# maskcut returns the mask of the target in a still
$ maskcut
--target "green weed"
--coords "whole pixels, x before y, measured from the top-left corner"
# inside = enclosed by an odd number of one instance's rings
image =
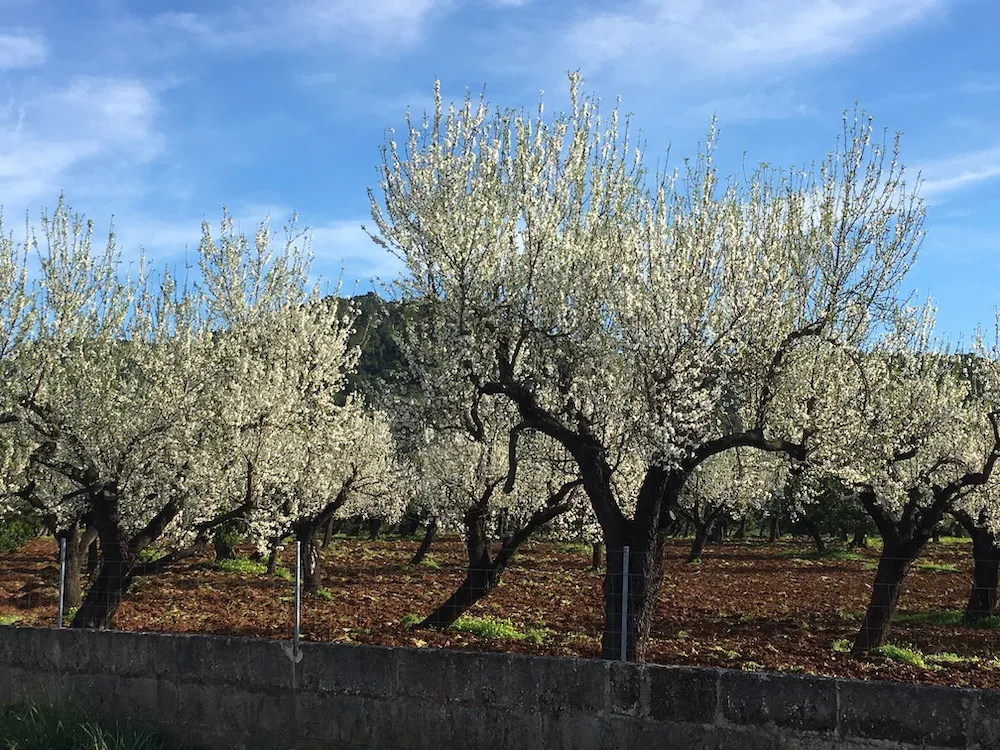
[[[934,572],[945,573],[958,572],[958,569],[955,565],[951,564],[938,563],[929,561],[919,561],[914,564],[915,569],[927,572]]]
[[[546,629],[531,629],[519,630],[507,619],[497,619],[489,617],[462,616],[451,625],[450,629],[471,634],[480,637],[523,641],[525,640],[537,644],[541,643],[549,634]]]
[[[422,622],[424,618],[414,613],[408,613],[402,618],[401,622],[406,628],[410,628],[414,627]]]
[[[873,653],[892,661],[922,668],[930,668],[924,656],[921,652],[914,649],[898,646],[894,644],[886,644],[873,649]]]
[[[225,572],[253,575],[266,575],[267,567],[264,562],[244,557],[237,557],[235,558],[219,560],[210,564],[213,569]]]
[[[938,611],[898,613],[895,618],[898,622],[910,622],[941,626],[957,627],[965,625],[963,621],[964,615],[963,610],[940,610]],[[977,622],[968,624],[967,627],[981,629],[1000,630],[1000,615],[995,615],[983,619]]]
[[[827,560],[850,562],[868,560],[867,556],[856,552],[840,548],[830,548],[821,553],[814,550],[805,552],[799,551],[791,551],[779,553],[776,557],[806,562],[806,561]]]
[[[182,745],[157,733],[117,722],[98,721],[90,713],[77,708],[63,707],[59,708],[41,707],[32,703],[20,703],[0,708],[0,750],[182,750]]]

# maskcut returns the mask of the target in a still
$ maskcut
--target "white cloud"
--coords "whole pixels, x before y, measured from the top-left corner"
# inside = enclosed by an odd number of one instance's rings
[[[996,179],[1000,176],[1000,145],[990,148],[973,151],[922,165],[920,170],[923,180],[920,193],[932,203],[946,194]]]
[[[805,103],[800,95],[794,91],[785,90],[773,92],[755,92],[738,95],[718,97],[685,108],[684,113],[689,117],[707,125],[714,114],[726,125],[741,121],[778,119],[815,116],[817,112],[815,108]]]
[[[317,261],[332,271],[333,264],[343,261],[345,291],[349,291],[356,281],[365,282],[377,277],[387,282],[397,275],[402,266],[398,259],[373,241],[361,227],[363,223],[370,228],[371,220],[367,219],[339,220],[320,225],[313,230],[313,248]]]
[[[0,70],[10,70],[34,67],[43,64],[48,56],[48,48],[44,39],[38,35],[7,33],[0,33]]]
[[[255,53],[276,49],[296,51],[335,41],[350,45],[364,45],[366,50],[378,52],[413,45],[421,40],[431,17],[452,7],[452,0],[291,0],[285,4],[257,1],[229,7],[217,13],[163,12],[146,21],[133,21],[132,26],[156,38],[166,31],[180,33],[206,49],[220,52]]]
[[[636,67],[659,63],[676,72],[699,75],[721,75],[777,68],[840,55],[881,34],[920,21],[946,0],[773,0],[750,2],[739,0],[641,0],[629,10],[615,13],[601,12],[573,23],[564,41],[574,55],[591,70],[607,64],[629,62]]]
[[[0,114],[0,195],[6,208],[30,208],[40,199],[50,200],[64,188],[72,194],[76,184],[86,185],[88,195],[93,192],[102,175],[110,177],[123,163],[130,167],[149,161],[163,149],[165,139],[155,126],[159,106],[156,96],[140,82],[132,79],[79,77],[63,88],[46,90],[21,100],[11,100]],[[95,165],[104,166],[78,178],[74,175],[77,168]]]

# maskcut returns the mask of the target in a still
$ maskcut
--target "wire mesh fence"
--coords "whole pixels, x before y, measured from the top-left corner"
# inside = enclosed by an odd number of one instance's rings
[[[879,549],[835,547],[819,553],[802,540],[727,543],[708,547],[700,558],[689,562],[689,540],[670,540],[659,555],[631,548],[605,551],[596,561],[592,545],[539,540],[527,543],[505,566],[496,564],[498,547],[488,550],[483,564],[469,565],[466,545],[458,538],[439,539],[424,558],[414,563],[419,538],[337,538],[324,548],[289,543],[271,559],[244,545],[230,559],[216,559],[212,551],[148,575],[143,569],[156,555],[129,562],[74,558],[55,539],[36,538],[16,552],[0,555],[0,624],[107,627],[135,630],[256,636],[285,641],[290,659],[300,658],[303,640],[419,647],[454,647],[732,667],[744,669],[779,669],[848,675],[883,674],[927,681],[1000,687],[1000,617],[995,612],[995,590],[981,568],[975,582],[971,545],[961,540],[934,545],[914,561],[880,558]],[[850,651],[869,653],[867,661],[851,660]]]

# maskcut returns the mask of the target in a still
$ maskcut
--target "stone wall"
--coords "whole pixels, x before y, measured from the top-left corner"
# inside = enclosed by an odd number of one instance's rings
[[[715,750],[776,750],[806,748],[1000,748],[1000,692],[694,668],[651,666],[459,651],[303,644],[303,661],[293,666],[278,641],[221,637],[0,627],[0,705],[24,698],[56,703],[65,700],[92,705],[98,713],[154,724],[211,748],[402,748],[406,750],[538,748],[584,750],[603,748],[711,748]]]

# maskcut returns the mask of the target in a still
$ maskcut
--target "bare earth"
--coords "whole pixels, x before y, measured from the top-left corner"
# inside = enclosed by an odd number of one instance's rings
[[[963,658],[912,666],[878,656],[856,659],[833,649],[835,641],[853,638],[867,602],[877,550],[865,550],[866,562],[791,558],[810,549],[799,541],[770,545],[747,543],[708,548],[701,564],[685,564],[686,543],[680,540],[672,546],[651,652],[655,662],[1000,688],[1000,630],[897,621],[890,634],[890,642],[931,654],[953,654]],[[406,615],[425,615],[446,598],[462,579],[461,544],[456,540],[438,541],[430,556],[439,568],[406,565],[418,542],[339,539],[324,553],[325,587],[331,598],[304,597],[302,637],[314,641],[506,651],[565,656],[597,657],[600,643],[602,574],[589,571],[589,551],[539,541],[526,547],[505,575],[503,584],[468,614],[508,619],[517,629],[545,629],[543,642],[478,637],[467,633],[412,630],[401,622]],[[116,628],[131,630],[289,638],[292,631],[292,583],[279,577],[218,571],[205,558],[139,583],[121,606],[115,621]],[[34,540],[17,554],[0,557],[0,624],[51,625],[55,619],[58,571],[52,538]],[[914,613],[961,609],[967,596],[972,567],[968,544],[933,544],[919,563],[955,566],[956,571],[913,570],[908,579],[899,612]]]

